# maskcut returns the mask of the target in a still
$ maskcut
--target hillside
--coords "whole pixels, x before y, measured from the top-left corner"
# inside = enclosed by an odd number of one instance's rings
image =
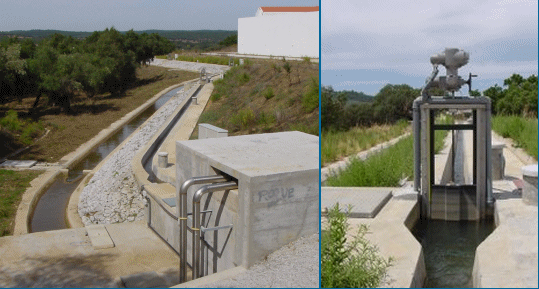
[[[208,123],[228,130],[230,135],[238,135],[296,130],[318,135],[318,102],[319,72],[318,63],[312,63],[307,61],[295,62],[285,62],[281,60],[251,60],[247,59],[245,65],[235,67],[228,71],[222,80],[214,81],[215,87],[208,104],[200,118],[198,123]],[[193,139],[197,138],[197,131],[194,132]]]
[[[156,33],[163,37],[172,40],[182,39],[196,41],[210,41],[217,42],[224,39],[230,35],[237,34],[237,31],[219,30],[143,30],[134,32],[139,33],[148,33],[146,34]],[[15,30],[11,31],[0,31],[0,37],[7,36],[17,36],[39,40],[54,34],[59,34],[76,38],[84,38],[89,36],[94,32],[76,31],[50,30]],[[124,33],[127,31],[122,31],[120,32]]]
[[[347,100],[347,104],[359,103],[364,102],[370,102],[374,100],[374,96],[368,95],[362,92],[357,92],[352,90],[348,91],[349,90],[338,91],[346,96]]]

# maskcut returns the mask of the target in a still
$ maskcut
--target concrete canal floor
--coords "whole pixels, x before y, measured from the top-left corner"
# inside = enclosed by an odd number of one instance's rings
[[[178,268],[179,260],[176,254],[147,227],[144,221],[130,223],[105,225],[103,230],[96,235],[87,235],[87,228],[68,229],[35,233],[16,236],[0,237],[0,287],[124,287],[136,287],[136,280],[142,280],[145,287],[155,286],[162,287],[168,287],[177,284]],[[112,243],[114,247],[106,246]],[[141,273],[147,274],[136,276]]]

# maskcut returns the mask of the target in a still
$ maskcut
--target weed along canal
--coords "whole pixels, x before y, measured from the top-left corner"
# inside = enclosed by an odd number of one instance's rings
[[[126,139],[161,107],[177,93],[184,88],[181,86],[173,89],[162,96],[151,106],[125,125],[105,141],[95,148],[85,157],[71,168],[69,170],[67,176],[61,174],[40,198],[34,210],[30,223],[30,232],[36,232],[63,229],[67,227],[66,222],[66,209],[70,196],[77,187],[84,176],[84,171],[93,169],[115,149],[119,145]]]

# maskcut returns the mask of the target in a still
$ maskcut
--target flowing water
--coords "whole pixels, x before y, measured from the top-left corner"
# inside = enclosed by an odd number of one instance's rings
[[[92,170],[132,133],[150,117],[174,95],[184,87],[182,86],[170,91],[162,96],[151,106],[125,125],[117,132],[101,144],[95,148],[85,157],[70,169],[67,178],[58,178],[42,196],[39,200],[34,210],[30,225],[31,232],[37,232],[61,229],[66,228],[66,208],[69,198],[80,182],[83,177],[83,170]]]
[[[427,277],[424,287],[431,288],[441,287],[450,288],[459,288],[472,287],[472,278],[471,278],[475,255],[475,251],[478,245],[494,230],[495,226],[493,220],[485,220],[480,222],[460,221],[419,220],[412,231],[417,240],[422,244]]]

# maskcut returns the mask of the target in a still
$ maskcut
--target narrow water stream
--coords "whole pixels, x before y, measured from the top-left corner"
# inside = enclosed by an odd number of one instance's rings
[[[487,220],[479,222],[461,221],[419,220],[417,225],[413,228],[412,232],[416,238],[422,245],[427,277],[424,287],[429,288],[468,288],[472,287],[472,273],[476,248],[495,228],[494,222]]]
[[[83,170],[92,170],[132,133],[141,125],[184,86],[181,86],[170,91],[162,96],[151,106],[131,121],[125,125],[116,133],[93,150],[84,158],[72,167],[69,171],[67,178],[62,178],[57,179],[38,201],[33,213],[30,224],[30,232],[37,232],[62,229],[66,228],[66,208],[69,198],[82,179],[83,175]]]

